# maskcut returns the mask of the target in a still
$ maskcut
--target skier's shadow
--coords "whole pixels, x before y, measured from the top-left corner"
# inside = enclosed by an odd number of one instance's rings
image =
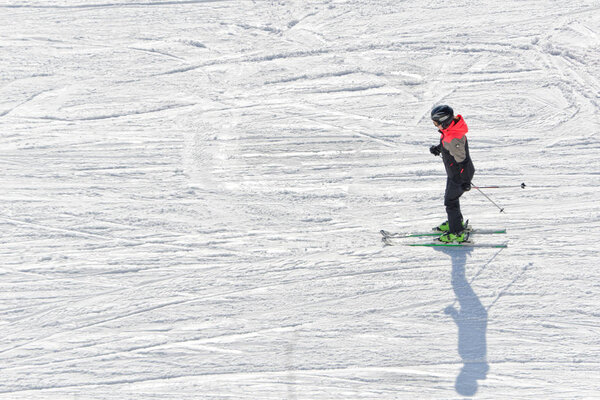
[[[478,389],[478,380],[486,379],[489,368],[487,361],[487,346],[486,335],[488,319],[488,312],[473,290],[465,275],[465,269],[468,255],[472,249],[439,248],[437,249],[449,255],[452,261],[452,286],[460,307],[459,311],[452,305],[445,308],[444,312],[452,317],[458,328],[458,352],[464,364],[455,382],[455,388],[457,393],[464,396],[474,396]]]

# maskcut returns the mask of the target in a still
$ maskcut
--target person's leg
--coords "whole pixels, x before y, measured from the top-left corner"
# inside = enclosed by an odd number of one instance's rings
[[[455,234],[463,230],[463,224],[462,226],[463,217],[460,208],[459,198],[464,192],[460,185],[448,179],[446,189],[444,203],[448,218],[449,228],[449,232]]]

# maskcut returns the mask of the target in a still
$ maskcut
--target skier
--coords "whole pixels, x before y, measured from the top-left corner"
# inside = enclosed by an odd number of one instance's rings
[[[461,115],[454,115],[453,109],[447,105],[440,105],[433,108],[431,112],[431,119],[441,134],[440,143],[430,147],[430,151],[434,156],[442,155],[447,175],[444,203],[448,220],[433,229],[441,233],[439,240],[446,243],[454,242],[459,243],[464,242],[467,237],[460,207],[459,199],[463,193],[471,189],[471,183],[475,170],[470,157],[466,135],[468,128]]]

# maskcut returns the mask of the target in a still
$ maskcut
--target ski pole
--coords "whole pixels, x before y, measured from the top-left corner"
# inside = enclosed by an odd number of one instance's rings
[[[500,210],[500,213],[504,212],[504,208],[501,207],[497,204],[484,193],[481,191],[480,187],[476,186],[471,183],[471,186],[476,189],[484,196],[493,204]],[[524,189],[526,185],[524,184],[526,183],[523,183],[519,186]],[[440,156],[440,154],[436,154],[436,156]]]
[[[476,189],[485,197],[500,210],[500,213],[504,212],[504,208],[501,207],[497,204],[487,195],[478,187],[471,184],[475,189]]]
[[[505,185],[503,186],[473,186],[473,188],[478,189],[497,189],[510,188],[514,188],[517,186],[511,185]],[[520,188],[525,189],[526,185],[525,183],[521,183],[519,186]]]

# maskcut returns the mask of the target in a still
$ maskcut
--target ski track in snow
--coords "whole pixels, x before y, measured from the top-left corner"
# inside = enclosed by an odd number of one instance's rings
[[[600,63],[600,7],[596,1],[580,0],[555,8],[542,1],[500,3],[463,1],[448,6],[430,2],[276,1],[46,1],[8,0],[0,4],[0,116],[1,131],[0,258],[0,399],[427,399],[473,397],[485,399],[594,399],[600,392],[600,331],[598,258],[600,173]],[[439,139],[427,115],[436,103],[449,103],[466,118],[478,185],[511,185],[515,188],[485,191],[507,210],[503,215],[474,189],[462,198],[463,211],[475,227],[507,227],[508,234],[477,238],[482,241],[509,240],[507,250],[381,247],[379,230],[414,231],[438,224],[443,218],[444,167],[427,149]]]

